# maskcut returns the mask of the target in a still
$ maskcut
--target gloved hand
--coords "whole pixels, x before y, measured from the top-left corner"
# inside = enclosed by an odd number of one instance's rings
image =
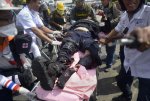
[[[31,64],[29,63],[24,63],[23,66],[26,70],[27,69],[31,67]]]
[[[54,38],[55,37],[61,37],[62,33],[63,32],[57,31],[53,31]]]
[[[63,30],[63,26],[62,25],[58,26],[62,29],[60,30]]]
[[[71,22],[72,26],[76,21],[75,20],[71,20],[70,24]]]
[[[53,31],[53,35],[59,35],[57,34],[61,35],[63,33],[59,31]]]
[[[52,41],[52,43],[50,44],[55,45],[61,45],[63,43],[59,41]]]
[[[54,35],[52,34],[48,34],[48,36],[52,39],[54,39]]]
[[[18,91],[20,94],[25,96],[29,98],[29,99],[33,99],[36,95],[36,94],[31,92],[27,89],[23,87],[20,87],[18,90]]]

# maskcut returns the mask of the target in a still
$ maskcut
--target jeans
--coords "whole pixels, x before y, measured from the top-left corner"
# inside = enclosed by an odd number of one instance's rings
[[[139,79],[139,88],[138,86],[139,90],[137,101],[150,101],[150,79],[141,78],[137,78]]]
[[[106,61],[106,65],[107,67],[111,67],[113,62],[115,50],[116,49],[116,45],[112,46],[110,46],[106,45],[106,54],[107,52]]]

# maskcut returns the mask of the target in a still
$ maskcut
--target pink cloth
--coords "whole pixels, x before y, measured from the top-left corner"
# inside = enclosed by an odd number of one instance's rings
[[[58,87],[55,86],[53,90],[51,91],[47,91],[43,90],[40,86],[37,88],[35,92],[37,93],[37,97],[40,99],[48,101],[82,101],[84,99],[89,99],[90,96],[93,92],[96,87],[97,82],[96,75],[96,69],[92,69],[87,71],[85,67],[84,66],[80,66],[80,67],[77,72],[74,73],[67,82],[63,90],[58,88]],[[77,64],[80,59],[80,58],[82,55],[82,53],[80,52],[78,52],[73,55],[74,61],[71,66],[72,67],[74,67],[76,63]]]

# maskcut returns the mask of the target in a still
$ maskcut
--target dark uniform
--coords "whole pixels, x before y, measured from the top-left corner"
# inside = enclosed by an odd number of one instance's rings
[[[72,20],[79,21],[77,20],[84,19],[88,19],[86,18],[91,17],[92,20],[96,22],[98,22],[95,15],[93,10],[92,7],[88,6],[90,5],[84,4],[84,6],[82,8],[76,7],[73,8],[70,15],[71,19]]]
[[[42,88],[46,89],[47,90],[52,90],[54,86],[56,78],[58,78],[57,86],[61,88],[63,88],[65,84],[68,80],[70,77],[75,71],[67,67],[72,63],[72,59],[71,56],[78,51],[86,52],[84,51],[88,50],[90,53],[90,55],[88,55],[80,59],[79,64],[86,67],[86,69],[89,69],[94,68],[100,65],[101,65],[101,60],[99,54],[99,44],[93,40],[95,39],[99,39],[98,34],[100,31],[99,25],[92,21],[86,20],[79,20],[81,21],[77,21],[74,25],[69,28],[69,30],[63,40],[58,53],[58,56],[55,62],[52,63],[51,62],[47,68],[45,65],[45,70],[40,69],[43,71],[45,71],[41,74],[38,74],[39,71],[36,71],[37,69],[35,68],[44,68],[43,65],[38,65],[40,61],[43,61],[42,58],[37,59],[33,60],[32,67],[33,67],[33,71],[35,70],[34,74],[37,75],[40,79],[42,74],[45,75],[45,77],[47,81],[40,81],[41,83]],[[86,31],[77,30],[78,27],[83,27],[88,29],[89,31],[86,32]],[[48,71],[48,72],[44,72],[46,71]]]
[[[57,30],[61,30],[60,24],[62,27],[65,23],[66,25],[66,20],[65,15],[62,15],[58,14],[57,10],[55,10],[51,13],[50,20],[50,24],[52,27],[53,28]]]

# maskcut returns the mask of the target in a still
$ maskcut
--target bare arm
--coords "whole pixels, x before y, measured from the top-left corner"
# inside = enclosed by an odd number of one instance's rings
[[[31,28],[31,29],[33,32],[34,33],[41,39],[48,42],[49,43],[51,43],[53,41],[45,35],[43,31],[35,27]]]
[[[118,32],[113,29],[107,36],[106,38],[100,38],[99,42],[103,44],[107,44],[108,43],[115,37],[119,34]]]
[[[40,27],[40,29],[45,33],[43,34],[48,33],[53,33],[53,30],[51,30],[48,28],[44,26]]]

